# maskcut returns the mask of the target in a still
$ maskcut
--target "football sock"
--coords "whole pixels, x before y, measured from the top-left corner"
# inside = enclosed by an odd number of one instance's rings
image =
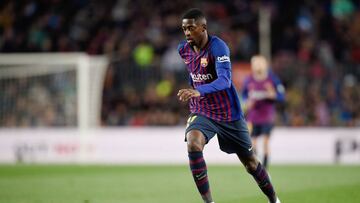
[[[271,182],[268,174],[265,168],[259,163],[256,170],[254,171],[249,171],[249,173],[253,176],[257,183],[260,188],[263,192],[268,198],[270,202],[271,203],[275,203],[276,201],[276,197],[274,189]]]
[[[203,153],[201,151],[199,152],[190,152],[188,153],[190,168],[195,182],[198,189],[198,190],[205,201],[207,200],[211,202],[212,202],[211,197],[208,200],[208,195],[210,191],[209,183],[207,173],[207,167],[205,161],[203,157]]]
[[[263,164],[264,168],[266,168],[267,170],[268,166],[268,155],[265,154],[263,160]]]

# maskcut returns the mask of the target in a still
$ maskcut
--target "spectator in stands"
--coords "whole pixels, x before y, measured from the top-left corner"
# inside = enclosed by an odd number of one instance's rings
[[[6,53],[17,52],[86,52],[93,55],[102,54],[109,56],[111,63],[105,82],[102,115],[102,125],[127,125],[137,115],[145,115],[160,108],[156,102],[149,106],[145,101],[146,96],[144,92],[147,83],[157,84],[170,74],[175,75],[175,85],[180,86],[187,83],[186,78],[176,77],[178,68],[176,61],[171,67],[161,65],[172,56],[173,44],[164,42],[178,41],[178,15],[189,7],[202,7],[212,21],[209,27],[212,33],[220,36],[229,44],[233,57],[241,61],[248,61],[249,57],[258,51],[258,15],[259,7],[264,5],[271,9],[272,35],[272,67],[287,88],[289,102],[284,110],[286,120],[276,120],[280,125],[315,126],[319,125],[330,126],[359,126],[360,109],[354,104],[354,98],[359,98],[360,93],[356,88],[360,80],[360,22],[360,2],[353,0],[309,1],[295,3],[286,1],[268,1],[261,3],[257,1],[204,1],[174,0],[170,1],[112,0],[105,3],[96,0],[56,1],[17,1],[5,0],[0,2],[0,52]],[[164,125],[180,124],[187,114],[174,105],[171,98],[174,93],[170,92],[167,97],[159,99],[168,103],[163,106],[170,106],[165,110],[161,109],[164,114],[173,116],[177,122],[158,122]],[[69,122],[70,115],[67,110],[59,114],[60,118],[54,119],[55,125]],[[23,125],[36,125],[37,121],[30,114],[21,118]],[[11,116],[1,122],[1,126],[6,124],[21,125]],[[306,96],[315,82],[318,87],[313,94],[318,96],[314,99]],[[303,104],[316,104],[313,111],[301,111]],[[345,75],[352,75],[353,86],[349,88]],[[156,124],[154,118],[143,125]],[[16,103],[19,98],[5,96]],[[142,51],[134,55],[134,50],[140,47]],[[0,92],[5,92],[4,87],[0,87]],[[147,68],[141,68],[144,62]],[[57,107],[50,111],[59,111]],[[329,120],[325,119],[328,114]]]

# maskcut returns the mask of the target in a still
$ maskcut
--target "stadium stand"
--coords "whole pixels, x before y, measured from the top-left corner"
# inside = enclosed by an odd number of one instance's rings
[[[6,0],[0,2],[0,49],[1,53],[36,52],[86,52],[91,55],[107,55],[111,62],[106,73],[104,85],[101,121],[103,126],[116,126],[129,125],[133,126],[154,125],[184,125],[187,114],[185,104],[179,104],[175,96],[178,89],[188,84],[183,63],[178,56],[176,50],[177,43],[183,38],[179,20],[182,12],[190,7],[199,7],[203,9],[212,23],[209,27],[210,33],[221,36],[230,46],[233,62],[247,62],[252,55],[258,52],[258,9],[261,1],[239,0],[216,1],[164,0],[153,1],[131,0],[104,0],[100,1],[80,0],[67,1],[57,0],[22,0],[16,1]],[[358,1],[350,0],[304,1],[294,2],[276,0],[263,2],[271,10],[272,20],[271,31],[272,51],[272,68],[280,77],[287,89],[287,103],[279,106],[277,125],[292,126],[360,126],[360,90],[359,86],[360,72],[360,6]],[[0,92],[1,105],[18,105],[16,114],[0,121],[0,126],[10,126],[64,125],[72,119],[67,111],[56,107],[57,91],[49,93],[41,86],[57,87],[55,83],[26,81],[22,84],[35,94],[34,98],[44,98],[41,102],[48,102],[47,108],[36,115],[23,109],[34,109],[25,105],[37,105],[37,102],[24,104],[22,97],[13,98],[12,102],[4,103],[14,89],[23,88],[8,84],[5,91]],[[64,74],[62,82],[70,81],[68,85],[74,85],[71,77]],[[18,114],[25,114],[27,119],[20,120],[16,119]],[[0,114],[5,116],[7,107],[0,108]]]

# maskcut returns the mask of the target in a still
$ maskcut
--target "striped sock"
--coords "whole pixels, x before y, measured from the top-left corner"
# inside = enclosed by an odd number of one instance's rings
[[[210,191],[209,183],[207,173],[207,167],[205,161],[203,157],[203,153],[201,152],[189,152],[188,154],[190,167],[194,180],[199,191],[203,198],[204,199]]]
[[[276,197],[274,189],[267,172],[265,168],[259,163],[256,170],[254,171],[249,171],[249,173],[253,176],[260,188],[263,192],[268,198],[270,202],[271,203],[275,203],[276,201]]]

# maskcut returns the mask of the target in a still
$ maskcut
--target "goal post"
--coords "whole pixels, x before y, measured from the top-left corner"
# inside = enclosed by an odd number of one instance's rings
[[[55,126],[59,125],[63,127],[75,126],[80,129],[86,129],[100,125],[101,102],[104,76],[108,62],[107,58],[103,56],[90,56],[84,53],[43,53],[17,54],[0,54],[0,93],[0,103],[4,103],[8,102],[11,108],[5,107],[0,110],[0,116],[13,116],[12,114],[16,113],[16,107],[26,105],[22,103],[28,102],[27,98],[18,101],[16,97],[27,97],[29,91],[41,92],[41,89],[49,95],[48,97],[54,96],[50,91],[57,91],[56,97],[64,101],[64,104],[54,98],[54,102],[59,103],[55,108],[59,108],[66,115],[57,122],[51,123]],[[7,127],[4,123],[0,123],[0,127]],[[11,97],[6,93],[10,91],[9,95],[19,94]],[[16,123],[11,127],[19,127]],[[51,118],[55,116],[48,112]],[[31,98],[37,100],[41,101],[41,99]],[[45,103],[44,108],[49,105]],[[52,127],[46,125],[45,123],[44,127]],[[39,82],[42,85],[39,89]],[[42,108],[38,104],[37,108]],[[29,126],[36,126],[36,120],[34,125]],[[72,110],[77,112],[68,112]],[[31,110],[31,107],[27,108]]]

